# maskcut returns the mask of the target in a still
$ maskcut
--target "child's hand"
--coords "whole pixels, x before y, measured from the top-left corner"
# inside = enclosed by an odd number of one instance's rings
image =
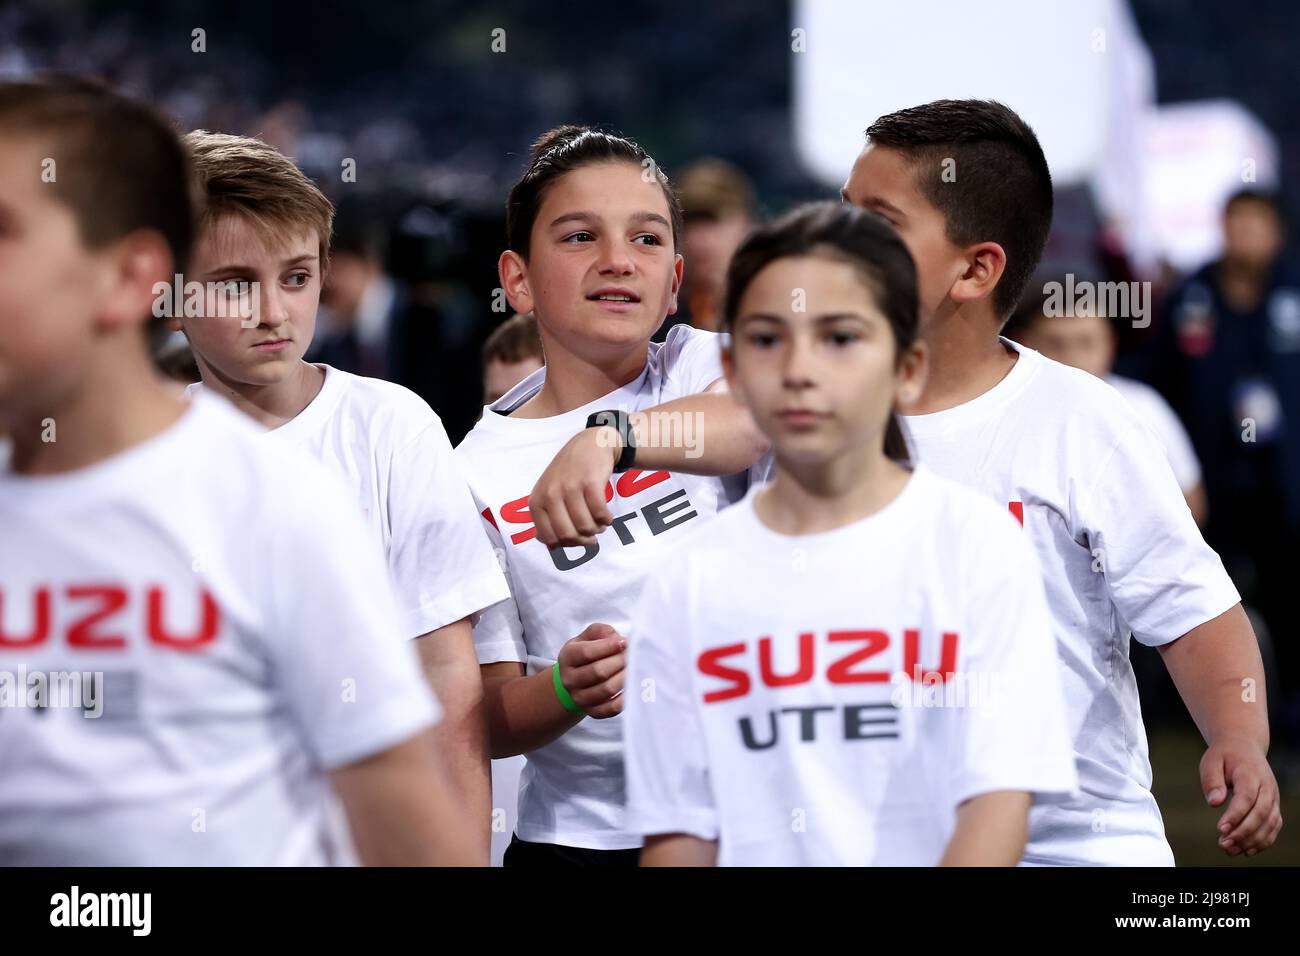
[[[561,682],[575,703],[591,717],[601,719],[617,715],[623,708],[622,690],[624,686],[627,641],[608,624],[590,624],[580,635],[563,644],[558,659]]]
[[[539,478],[530,495],[528,505],[539,539],[549,548],[560,546],[590,546],[595,544],[595,535],[611,524],[613,519],[605,499],[605,487],[621,452],[620,440],[616,428],[587,428],[570,439]]]
[[[1219,845],[1230,856],[1244,854],[1252,856],[1272,845],[1283,823],[1280,811],[1278,785],[1262,748],[1251,740],[1229,739],[1216,742],[1207,750],[1200,763],[1201,782],[1208,804],[1217,807],[1223,805],[1231,789],[1231,801],[1218,823]]]

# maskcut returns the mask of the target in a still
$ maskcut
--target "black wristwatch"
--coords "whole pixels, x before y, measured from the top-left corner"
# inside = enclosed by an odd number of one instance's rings
[[[634,467],[636,448],[634,434],[628,413],[617,409],[596,411],[587,418],[586,428],[611,426],[619,432],[622,449],[613,469],[615,473],[627,471]]]

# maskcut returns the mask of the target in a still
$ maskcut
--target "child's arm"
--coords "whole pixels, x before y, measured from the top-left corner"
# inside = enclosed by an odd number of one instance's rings
[[[630,415],[637,447],[636,466],[643,470],[666,470],[706,476],[724,476],[741,472],[755,464],[770,448],[770,441],[754,422],[748,410],[731,395],[724,380],[719,380],[701,393],[687,396]],[[615,440],[614,461],[622,450]]]
[[[957,823],[940,862],[940,866],[1015,866],[1023,855],[1028,833],[1028,814],[1031,802],[1030,793],[1022,791],[996,791],[976,795],[957,807]]]
[[[626,640],[607,624],[593,624],[561,648],[558,661],[561,682],[582,713],[571,713],[559,700],[552,667],[526,677],[524,664],[508,661],[482,665],[484,701],[491,755],[494,759],[525,753],[543,746],[557,739],[587,716],[599,719],[615,716],[622,711]]]
[[[1209,746],[1200,763],[1200,779],[1207,802],[1214,807],[1223,806],[1230,790],[1233,798],[1218,822],[1219,844],[1229,855],[1253,855],[1272,845],[1282,825],[1278,785],[1267,760],[1269,741],[1265,680],[1257,639],[1240,603],[1160,648],[1161,656],[1195,722]]]
[[[442,768],[429,730],[392,747],[331,771],[331,782],[344,807],[361,863],[371,866],[467,866],[487,864],[478,837],[462,825],[463,813]]]
[[[1159,648],[1165,665],[1209,746],[1199,766],[1204,795],[1211,806],[1223,806],[1231,788],[1233,798],[1219,822],[1218,841],[1227,854],[1256,853],[1272,844],[1280,825],[1277,785],[1265,757],[1269,740],[1262,665],[1257,643],[1237,591],[1217,555],[1205,543],[1188,510],[1168,462],[1129,409],[1112,408],[1115,445],[1106,465],[1080,503],[1080,520],[1116,607],[1138,641]]]
[[[701,393],[681,398],[629,415],[636,442],[636,468],[647,471],[663,470],[709,476],[725,476],[743,471],[754,465],[770,447],[767,437],[757,427],[748,411],[726,391],[725,381],[720,380]],[[611,427],[585,429],[568,441],[541,476],[529,496],[529,507],[540,539],[547,547],[594,545],[595,535],[612,523],[613,516],[604,498],[604,489],[622,450],[617,430]]]
[[[646,839],[640,858],[640,866],[645,867],[716,867],[717,851],[717,842],[703,839],[686,834],[675,833],[650,836]]]
[[[448,781],[467,832],[472,834],[482,861],[490,857],[491,784],[483,706],[483,688],[469,617],[417,637],[416,645],[425,677],[443,708],[443,716],[433,733],[435,743],[440,750]]]

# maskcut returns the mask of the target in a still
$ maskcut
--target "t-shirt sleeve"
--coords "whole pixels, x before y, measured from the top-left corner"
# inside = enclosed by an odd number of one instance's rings
[[[320,764],[330,770],[376,754],[412,737],[439,719],[441,709],[421,673],[414,645],[403,640],[405,629],[398,612],[381,550],[337,480],[314,462],[300,462],[291,466],[316,472],[295,484],[292,499],[279,502],[275,511],[284,521],[270,531],[266,549],[270,569],[268,646],[273,678],[285,694],[289,707]]]
[[[528,656],[522,621],[514,594],[514,587],[507,560],[503,539],[498,529],[487,516],[492,512],[474,492],[471,483],[470,489],[473,505],[478,512],[479,532],[483,537],[506,582],[506,597],[483,609],[473,621],[473,640],[480,665],[504,662],[528,662]]]
[[[623,718],[627,795],[627,827],[640,835],[684,833],[706,840],[718,839],[718,821],[706,756],[699,701],[695,697],[689,637],[685,576],[671,572],[666,564],[646,587],[631,620],[628,638],[628,671]]]
[[[971,571],[976,582],[969,595],[969,641],[962,665],[963,694],[953,697],[958,703],[947,716],[954,721],[952,755],[952,807],[980,794],[1002,790],[1023,791],[1044,797],[1070,794],[1078,785],[1053,633],[1037,558],[1013,519],[1000,513],[989,515],[981,543],[986,550]]]
[[[679,396],[698,394],[723,377],[721,350],[726,337],[722,334],[696,329],[681,323],[671,329],[664,343],[664,374]]]
[[[472,615],[510,596],[506,581],[490,544],[482,530],[482,522],[440,419],[430,411],[428,423],[392,455],[388,494],[390,535],[389,562],[408,636],[414,638]]]
[[[1091,490],[1083,491],[1078,516],[1113,601],[1138,641],[1149,646],[1164,645],[1240,603],[1240,596],[1217,555],[1204,541],[1163,452],[1134,421],[1120,421],[1115,441]]]

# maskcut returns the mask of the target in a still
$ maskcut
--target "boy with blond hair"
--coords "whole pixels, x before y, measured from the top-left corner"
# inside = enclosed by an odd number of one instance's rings
[[[402,386],[303,361],[314,332],[322,281],[327,269],[333,208],[326,196],[285,156],[257,139],[195,130],[188,137],[200,212],[190,278],[237,298],[230,310],[209,294],[205,316],[186,316],[179,322],[191,344],[203,380],[190,390],[219,394],[268,430],[267,441],[299,446],[342,478],[353,494],[356,509],[383,547],[404,615],[404,636],[414,640],[429,679],[446,713],[437,734],[464,808],[464,825],[473,831],[486,863],[490,814],[488,765],[481,709],[482,692],[470,624],[481,610],[509,596],[504,576],[478,525],[480,521],[440,419],[421,399]]]

